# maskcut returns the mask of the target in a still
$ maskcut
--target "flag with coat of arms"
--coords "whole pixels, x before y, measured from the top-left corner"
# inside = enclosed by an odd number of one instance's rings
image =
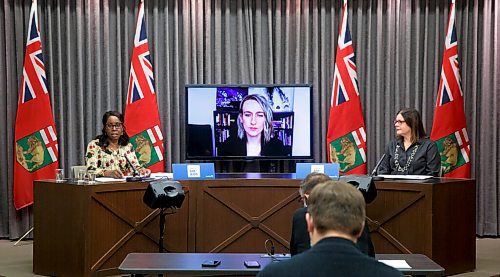
[[[126,130],[130,137],[130,141],[134,147],[136,154],[141,165],[145,168],[149,168],[153,172],[164,172],[164,162],[163,153],[164,149],[163,140],[157,102],[154,79],[152,61],[149,50],[145,20],[144,15],[144,6],[142,0],[139,5],[134,43],[132,54],[129,80],[126,105],[125,110],[125,120]]]
[[[33,181],[40,179],[55,179],[55,171],[58,167],[58,146],[57,135],[50,102],[47,80],[42,52],[42,47],[38,25],[36,0],[31,5],[24,63],[21,79],[17,113],[15,125],[14,166],[13,190],[14,206],[18,210],[33,204]]]
[[[340,163],[340,172],[343,174],[366,174],[366,137],[365,126],[359,93],[355,56],[351,35],[348,27],[347,12],[347,0],[344,0],[336,54],[332,93],[327,137],[328,161],[334,163]]]
[[[466,120],[464,108],[463,92],[460,83],[460,77],[458,59],[458,38],[456,29],[455,8],[455,1],[453,0],[450,7],[445,43],[442,66],[433,123],[433,127],[431,133],[431,139],[436,141],[441,158],[441,164],[443,176],[447,177],[470,178],[470,147],[469,140],[466,129]]]

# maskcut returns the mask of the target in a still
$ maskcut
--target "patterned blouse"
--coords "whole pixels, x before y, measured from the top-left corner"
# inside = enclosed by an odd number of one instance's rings
[[[132,145],[133,144],[129,143],[125,146],[119,146],[119,149],[115,150],[109,149],[104,149],[98,145],[99,140],[95,139],[90,142],[87,147],[86,158],[86,165],[88,170],[95,170],[97,176],[104,176],[104,171],[109,170],[114,170],[118,169],[125,175],[129,175],[132,171],[126,160],[125,155],[126,155],[132,164],[138,169],[143,167],[139,163]]]

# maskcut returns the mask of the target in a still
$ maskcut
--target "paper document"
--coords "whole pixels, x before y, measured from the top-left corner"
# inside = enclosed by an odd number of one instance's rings
[[[162,172],[159,172],[155,173],[151,173],[151,176],[149,177],[157,179],[166,178],[170,180],[173,179],[173,173]]]
[[[125,178],[119,179],[108,177],[97,177],[96,180],[96,182],[104,182],[102,183],[109,182],[124,182],[125,180]]]
[[[397,269],[411,269],[411,266],[404,260],[379,260],[379,262],[381,262],[387,265]]]
[[[433,176],[425,175],[376,175],[387,179],[400,179],[419,180],[423,180],[433,178]]]

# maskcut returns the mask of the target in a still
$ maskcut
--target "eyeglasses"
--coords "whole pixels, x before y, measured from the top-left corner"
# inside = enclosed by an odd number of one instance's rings
[[[405,120],[394,120],[394,125],[399,124],[405,123]]]
[[[124,126],[123,125],[122,123],[118,123],[114,124],[106,124],[106,127],[109,129],[120,129]]]

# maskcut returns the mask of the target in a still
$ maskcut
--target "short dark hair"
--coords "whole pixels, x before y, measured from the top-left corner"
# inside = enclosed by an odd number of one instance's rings
[[[101,135],[99,135],[95,138],[99,140],[97,144],[98,145],[105,149],[109,144],[108,137],[106,131],[106,124],[109,117],[114,116],[118,118],[123,125],[123,132],[119,139],[118,143],[122,146],[124,146],[128,145],[129,141],[129,137],[127,133],[126,132],[124,122],[124,116],[120,113],[117,111],[109,111],[105,112],[102,118],[102,125],[103,123],[102,131]]]
[[[330,181],[317,185],[312,191],[308,200],[308,212],[313,220],[313,224],[320,234],[333,230],[357,237],[362,230],[366,215],[364,198],[361,193],[353,186],[345,182],[337,181]]]
[[[423,126],[423,125],[420,113],[415,109],[411,108],[404,108],[399,111],[396,115],[401,114],[404,119],[406,123],[411,129],[411,142],[414,143],[421,139],[426,137],[427,135]]]
[[[331,180],[329,176],[323,173],[315,172],[313,172],[309,174],[302,180],[299,190],[301,195],[302,195],[306,193],[310,193],[315,186],[321,183]]]

